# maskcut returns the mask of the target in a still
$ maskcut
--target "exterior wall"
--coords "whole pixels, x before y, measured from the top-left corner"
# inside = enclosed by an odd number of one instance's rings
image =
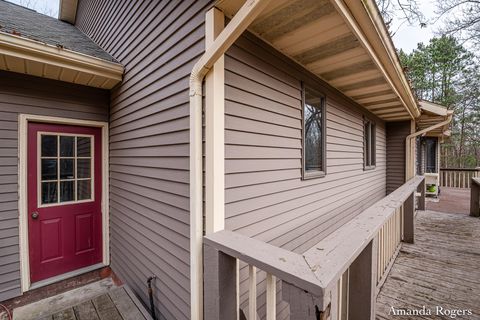
[[[205,14],[211,5],[208,0],[194,1],[120,1],[80,0],[75,25],[126,67],[123,83],[112,90],[110,112],[110,177],[111,265],[116,274],[131,287],[148,306],[146,281],[149,276],[156,275],[154,295],[162,318],[171,319],[190,319],[189,185],[189,75],[194,64],[204,51]]]
[[[226,187],[225,200],[226,228],[296,252],[304,252],[322,239],[371,205],[386,195],[386,135],[384,122],[351,101],[251,35],[245,35],[228,52],[225,59],[225,114],[225,153]],[[312,84],[327,95],[327,173],[325,177],[306,180],[301,179],[302,130],[301,125],[301,81]],[[374,170],[363,171],[363,116],[371,117],[376,123],[376,144],[377,164]],[[262,320],[265,314],[264,273],[257,275],[259,299],[257,303]],[[242,307],[246,307],[248,281],[248,269],[243,267],[240,273]],[[288,319],[288,305],[282,301],[279,287],[277,302],[277,319]]]
[[[308,73],[276,53],[252,36],[241,38],[228,53],[225,64],[226,92],[226,228],[239,232],[296,252],[304,252],[330,233],[375,202],[386,195],[386,148],[385,127],[383,121],[370,115],[376,121],[377,132],[376,136],[377,164],[374,170],[363,171],[363,117],[366,111],[345,98],[332,88],[310,77]],[[307,180],[301,180],[301,97],[300,80],[313,83],[327,95],[327,177]]]
[[[386,124],[387,144],[387,192],[388,194],[392,192],[406,182],[405,179],[406,174],[405,170],[406,166],[405,141],[406,137],[410,134],[411,126],[410,121],[404,121],[400,122],[392,122]]]
[[[18,117],[19,113],[62,117],[87,120],[108,121],[108,93],[102,90],[72,85],[66,83],[0,71],[0,301],[20,295],[19,233],[18,192]]]

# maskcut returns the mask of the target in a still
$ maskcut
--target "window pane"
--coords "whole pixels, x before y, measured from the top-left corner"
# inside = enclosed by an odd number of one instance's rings
[[[77,178],[90,178],[91,176],[91,172],[90,168],[91,164],[91,160],[89,159],[78,159],[77,162]]]
[[[429,173],[436,173],[437,171],[436,166],[437,168],[437,142],[435,138],[426,138],[426,172]]]
[[[375,124],[371,123],[370,128],[370,151],[371,155],[370,156],[370,164],[371,166],[375,166],[376,164],[376,147],[375,149],[376,143]]]
[[[42,159],[41,162],[41,179],[44,180],[56,180],[57,178],[57,160],[55,159]]]
[[[365,143],[364,141],[365,146],[365,150],[364,154],[365,160],[365,164],[366,166],[370,166],[370,124],[367,120],[364,125],[364,135]]]
[[[42,185],[42,189],[41,194],[42,204],[58,203],[57,202],[57,182],[44,182],[40,185]]]
[[[60,139],[60,156],[63,157],[73,157],[74,155],[74,137],[68,136],[61,136]]]
[[[91,138],[89,137],[77,137],[77,157],[90,157],[91,151]]]
[[[41,156],[46,157],[56,157],[57,155],[57,136],[51,135],[42,135],[41,138]]]
[[[309,89],[305,89],[304,121],[305,157],[305,171],[323,171],[323,138],[323,106],[324,98],[319,94]]]
[[[61,181],[60,184],[60,202],[64,202],[76,200],[74,198],[74,181]]]
[[[63,179],[74,179],[74,160],[72,159],[61,159],[60,162],[60,178]]]
[[[77,200],[84,200],[91,199],[91,181],[90,179],[88,180],[83,180],[77,181]]]

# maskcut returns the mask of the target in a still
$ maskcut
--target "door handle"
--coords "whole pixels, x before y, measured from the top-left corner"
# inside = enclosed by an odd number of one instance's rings
[[[31,215],[32,219],[37,219],[39,217],[39,213],[37,211],[33,211]]]

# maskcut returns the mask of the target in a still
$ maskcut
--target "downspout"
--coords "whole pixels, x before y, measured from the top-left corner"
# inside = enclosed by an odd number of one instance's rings
[[[409,135],[406,138],[406,181],[407,181],[412,178],[415,174],[411,174],[412,169],[410,165],[411,151],[411,147],[412,139],[418,137],[416,136],[422,135],[430,131],[434,130],[450,123],[452,119],[452,115],[449,115],[447,119],[448,120],[443,121],[439,123],[429,127],[422,130]]]
[[[225,28],[218,36],[210,47],[206,48],[205,52],[193,67],[190,77],[190,250],[191,314],[191,320],[201,320],[203,316],[203,261],[202,257],[203,217],[203,195],[202,190],[203,186],[202,148],[202,121],[203,79],[216,62],[230,47],[264,9],[271,0],[247,0]]]

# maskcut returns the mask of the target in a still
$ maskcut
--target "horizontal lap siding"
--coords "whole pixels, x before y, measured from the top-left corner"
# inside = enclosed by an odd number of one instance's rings
[[[272,54],[270,48],[249,34],[239,39],[226,55],[225,70],[225,133],[226,149],[225,153],[226,187],[225,200],[226,228],[296,252],[304,252],[365,209],[385,196],[386,142],[384,123],[377,119],[377,165],[375,170],[363,171],[363,115],[359,107],[341,97],[331,88],[324,92],[327,96],[327,175],[323,178],[301,180],[302,129],[301,124],[301,80],[312,81],[310,77],[290,61],[278,58],[278,53]],[[242,309],[247,307],[248,289],[248,269],[242,264],[240,275]],[[261,318],[265,317],[265,282],[261,275],[258,279],[258,305]],[[288,306],[279,297],[277,319],[289,319]]]
[[[111,263],[113,269],[136,293],[148,305],[146,281],[149,276],[156,275],[154,296],[158,310],[164,319],[186,319],[190,318],[189,193],[189,75],[194,64],[204,51],[205,11],[212,5],[207,1],[116,1],[80,0],[76,25],[127,68],[123,82],[112,91],[110,111],[110,173]]]
[[[400,122],[395,122],[387,123],[386,127],[387,143],[387,193],[390,193],[405,183],[405,151],[405,143],[406,137],[410,134],[411,126],[410,121],[404,121]]]
[[[19,233],[18,190],[18,114],[29,114],[101,121],[108,121],[108,92],[91,88],[76,86],[65,83],[0,71],[0,301],[20,295]]]
[[[251,36],[242,38],[228,53],[226,59],[226,125],[226,227],[284,248],[298,252],[304,252],[324,237],[350,220],[364,209],[385,196],[386,188],[386,139],[384,123],[377,119],[377,165],[375,170],[363,171],[363,116],[359,107],[345,106],[344,100],[331,93],[327,95],[327,177],[308,180],[301,180],[301,103],[300,79],[294,75],[284,61],[279,60]]]

